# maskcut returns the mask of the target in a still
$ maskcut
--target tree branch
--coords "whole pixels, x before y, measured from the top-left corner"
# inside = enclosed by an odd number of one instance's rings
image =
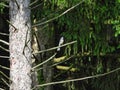
[[[75,56],[73,55],[69,57],[67,57],[63,60],[54,64],[50,66],[47,66],[47,68],[50,68],[60,64],[67,61]],[[44,68],[40,68],[35,70],[38,71]]]
[[[42,5],[42,3],[39,4],[31,8],[31,10],[36,8]]]
[[[61,81],[48,83],[43,84],[39,85],[37,85],[31,89],[33,90],[38,87],[42,87],[50,85],[60,84],[64,83],[73,82],[80,81],[92,78],[96,78],[105,76],[118,71],[120,70],[120,68],[116,68],[118,69],[115,69],[109,72],[105,73],[92,76],[85,77],[81,78],[74,79]]]
[[[10,70],[10,68],[0,65],[1,68],[8,70]]]
[[[0,58],[8,58],[9,59],[11,57],[5,56],[1,56],[0,54]]]
[[[0,48],[4,50],[5,51],[9,52],[9,50],[5,48],[0,45]]]
[[[5,20],[15,29],[14,31],[18,30],[9,20]]]
[[[37,2],[39,1],[37,0],[33,1],[35,2],[30,3],[29,8],[31,6]]]
[[[1,80],[9,87],[10,87],[9,83],[7,83],[2,77]]]
[[[10,80],[10,78],[2,72],[0,70],[0,72],[3,76],[9,80]]]
[[[50,22],[62,16],[70,11],[81,4],[82,3],[85,1],[83,0],[82,1],[75,5],[71,7],[59,15],[55,17],[44,22],[38,24],[32,25],[32,27],[36,27]]]
[[[0,39],[0,42],[5,43],[3,44],[9,45],[9,43],[5,41]]]
[[[0,32],[0,35],[9,36],[9,34],[3,33]]]
[[[60,47],[62,47],[76,43],[77,43],[77,41],[74,41],[67,43],[60,46],[55,47],[44,50],[36,52],[33,52],[33,54],[43,53],[46,52],[54,50]]]
[[[51,56],[51,57],[39,64],[33,67],[32,69],[34,69],[46,63],[55,57],[56,53],[55,54]]]

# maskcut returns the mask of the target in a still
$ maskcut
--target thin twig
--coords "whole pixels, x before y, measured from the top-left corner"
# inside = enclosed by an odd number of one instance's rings
[[[5,43],[3,44],[9,45],[9,43],[5,41],[0,39],[0,42]]]
[[[36,3],[38,0],[33,1],[35,2],[30,3],[29,7]]]
[[[0,54],[0,58],[8,58],[9,59],[11,57],[5,56],[1,56]]]
[[[82,1],[68,9],[61,14],[55,17],[44,22],[38,24],[32,25],[32,27],[36,27],[50,22],[62,16],[70,11],[81,4],[82,3],[85,1],[83,0]]]
[[[10,87],[9,83],[8,83],[2,78],[1,80],[9,87]]]
[[[8,70],[10,70],[10,68],[0,65],[1,68]]]
[[[9,20],[5,20],[15,29],[14,31],[18,30]]]
[[[9,34],[5,33],[1,33],[0,31],[0,35],[9,36]]]
[[[78,54],[72,55],[69,57],[65,56],[67,57],[63,60],[57,63],[52,64],[54,65],[48,66],[46,67],[49,68],[50,68],[65,62],[72,58],[76,57],[80,57],[93,56],[97,56],[95,55],[91,55],[90,53],[86,55],[87,54],[79,53]],[[100,55],[101,57],[106,56],[112,57],[112,56],[116,57],[120,57],[120,55],[119,54],[115,55],[111,54],[108,54],[104,55]],[[38,69],[35,70],[38,71],[44,69],[42,67]]]
[[[39,51],[37,52],[33,52],[33,54],[44,53],[45,52],[54,50],[60,47],[62,47],[76,43],[77,43],[77,41],[73,41],[68,43],[67,43],[60,46],[55,47],[44,50]]]
[[[72,58],[74,55],[71,56],[67,58],[66,56],[65,60],[63,60],[60,62],[54,64],[50,66],[45,67],[48,68],[50,68],[60,64],[65,62]],[[42,67],[38,69],[35,70],[38,71],[44,69]]]
[[[41,3],[31,8],[31,10],[36,8],[42,5],[44,3]]]
[[[40,23],[47,21],[49,19],[47,18],[49,18],[60,12],[60,10],[56,10],[58,11],[53,11],[55,12],[51,13],[48,15],[39,20],[36,21],[38,22],[34,22],[34,24],[32,25]],[[47,23],[46,25],[48,25]],[[42,27],[43,27],[43,26],[42,25]],[[34,27],[33,26],[33,28],[34,28]],[[46,20],[46,19],[47,19],[47,20]]]
[[[10,80],[10,78],[2,72],[0,70],[0,72],[3,76],[9,80]]]
[[[51,56],[51,57],[39,64],[33,67],[32,69],[34,69],[46,63],[55,57],[56,53],[55,54]]]
[[[105,73],[92,76],[85,77],[81,78],[74,79],[61,81],[48,83],[43,84],[39,85],[37,85],[31,89],[33,90],[38,87],[42,87],[50,85],[60,84],[64,83],[73,82],[84,80],[92,78],[96,78],[105,76],[120,70],[120,68],[116,68],[118,69],[115,69],[109,72]]]
[[[0,48],[5,51],[9,52],[9,50],[5,48],[0,45]]]
[[[5,7],[9,8],[9,5],[2,3],[0,3],[0,5]]]

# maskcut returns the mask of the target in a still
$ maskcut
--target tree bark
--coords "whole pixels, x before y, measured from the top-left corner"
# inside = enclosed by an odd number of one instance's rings
[[[44,50],[48,48],[50,48],[54,46],[54,32],[52,31],[51,30],[50,26],[48,30],[48,28],[43,30],[41,29],[40,28],[40,27],[37,28],[40,30],[37,30],[37,35],[40,47],[39,46],[40,50]],[[48,62],[43,65],[43,76],[45,83],[49,83],[52,82],[53,68],[52,67],[48,68],[48,66],[52,65],[52,60]],[[42,53],[41,56],[42,57],[40,61],[40,62],[44,62],[44,60],[46,60],[53,55],[53,52],[44,52],[46,53]],[[53,90],[52,84],[51,86],[48,86],[44,87],[44,90]]]
[[[31,50],[31,29],[30,14],[30,10],[29,6],[30,0],[10,0],[9,4],[10,8],[9,12],[10,14],[10,28],[9,30],[10,34],[9,38],[10,46],[9,45],[10,53],[10,80],[11,78],[10,90],[31,90],[31,82],[32,84],[31,75],[31,55],[32,57]]]

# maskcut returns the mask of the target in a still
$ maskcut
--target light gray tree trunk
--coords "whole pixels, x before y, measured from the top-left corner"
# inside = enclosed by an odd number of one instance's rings
[[[9,4],[10,8],[9,12],[10,14],[10,30],[9,28],[10,34],[9,38],[10,48],[10,77],[11,81],[10,86],[10,90],[31,90],[31,82],[32,84],[31,75],[31,44],[31,29],[30,14],[30,10],[29,6],[30,0],[10,0]]]

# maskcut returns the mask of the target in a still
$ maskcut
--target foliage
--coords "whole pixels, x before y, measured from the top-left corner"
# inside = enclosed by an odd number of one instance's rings
[[[0,12],[1,14],[5,12],[2,11],[5,9],[6,6],[8,9],[9,5],[8,7],[8,1],[6,0],[1,0],[0,5]]]
[[[52,36],[55,32],[55,39],[61,36],[65,36],[65,42],[74,41],[72,40],[77,40],[77,43],[73,45],[69,45],[63,50],[64,54],[61,54],[69,57],[69,56],[73,55],[76,56],[72,58],[66,62],[62,63],[62,65],[66,65],[71,67],[75,67],[79,70],[75,72],[65,71],[54,70],[55,77],[53,77],[54,81],[66,79],[85,77],[85,76],[94,75],[102,73],[109,72],[109,71],[119,67],[120,65],[120,58],[116,57],[117,56],[115,55],[120,53],[120,45],[119,41],[120,31],[120,0],[83,0],[83,2],[78,6],[64,15],[54,20],[49,23],[40,25],[41,26],[38,27],[46,32],[48,37]],[[46,21],[59,15],[66,10],[80,2],[82,1],[80,0],[31,0],[31,5],[30,5],[32,13],[31,17],[32,19],[32,24],[36,24],[45,22]],[[107,76],[99,78],[90,79],[78,82],[72,83],[66,83],[62,85],[58,85],[58,86],[71,90],[90,90],[88,89],[97,90],[119,90],[120,88],[120,72],[116,72]],[[4,9],[6,6],[7,8],[5,0],[4,2],[0,2],[0,11],[2,14]],[[40,83],[44,83],[44,79],[40,77],[44,77],[41,70],[38,75],[38,78]]]
[[[57,40],[58,37],[63,36],[65,37],[65,42],[74,41],[72,40],[77,40],[77,43],[73,45],[68,45],[64,50],[64,55],[67,55],[68,57],[72,55],[76,55],[75,57],[70,59],[68,62],[62,63],[62,65],[66,65],[74,67],[78,69],[78,71],[74,72],[75,73],[68,71],[66,72],[57,70],[56,72],[55,70],[55,76],[54,81],[72,78],[76,78],[99,74],[101,73],[108,72],[120,66],[120,58],[116,57],[115,56],[120,53],[119,49],[120,49],[119,41],[120,31],[120,0],[83,0],[83,2],[78,6],[64,15],[54,20],[49,23],[39,26],[39,28],[43,28],[47,33],[49,37],[53,35],[55,32],[55,40]],[[66,10],[80,2],[82,1],[80,0],[37,0],[37,2],[31,5],[32,14],[31,16],[32,20],[32,24],[36,23],[36,24],[44,22],[59,15]],[[62,87],[66,89],[77,90],[90,90],[88,89],[97,90],[119,90],[120,86],[119,87],[120,81],[120,72],[116,72],[107,76],[99,78],[91,79],[73,83],[68,83],[61,85]],[[38,77],[40,83],[44,82],[43,78],[42,73],[40,70]],[[0,11],[2,12],[4,8],[4,4],[6,3],[1,2],[0,5]],[[32,3],[36,0],[31,0]],[[110,40],[114,38],[116,38],[112,41]],[[78,57],[77,54],[81,54]],[[57,41],[55,41],[55,42],[55,46],[56,44]]]
[[[107,0],[103,1],[99,0],[86,0],[86,1],[79,5],[78,7],[61,17],[56,20],[55,21],[55,25],[54,29],[58,31],[55,32],[60,32],[60,34],[64,36],[66,40],[66,42],[74,40],[76,40],[79,42],[78,43],[72,46],[67,46],[65,50],[65,54],[71,56],[69,55],[80,53],[90,52],[91,57],[86,57],[86,56],[79,58],[75,59],[75,58],[70,62],[66,63],[67,65],[71,65],[71,63],[74,63],[74,66],[76,66],[80,69],[78,73],[83,73],[83,76],[88,75],[92,75],[100,73],[103,73],[112,69],[113,66],[112,63],[106,62],[105,58],[106,59],[110,60],[110,59],[109,55],[107,58],[107,54],[111,53],[116,51],[116,45],[110,45],[109,42],[113,37],[118,38],[120,29],[119,28],[119,13],[120,3],[117,1],[111,1]],[[69,0],[63,0],[61,1],[57,0],[55,3],[51,2],[53,5],[56,4],[55,6],[57,6],[55,10],[55,11],[61,9],[59,10],[64,11],[70,7],[78,3],[80,1],[78,0],[73,1]],[[93,80],[90,81],[89,84],[95,86],[91,88],[95,88],[98,89],[103,90],[101,89],[109,90],[115,89],[112,84],[111,82],[110,86],[111,84],[112,86],[108,88],[109,84],[105,84],[104,83],[110,81],[108,81],[111,76],[110,77],[106,77],[105,82],[103,82],[103,84],[99,79],[95,80],[97,84],[101,83],[101,86],[94,84],[96,83],[90,83],[95,81]],[[87,84],[88,80],[83,83],[84,88],[87,88],[86,84]],[[112,66],[110,67],[106,67],[105,63],[108,63],[106,64]],[[118,59],[114,57],[112,58],[113,60],[116,59],[114,60]],[[116,79],[115,82],[119,81],[120,80]],[[86,71],[81,71],[81,69],[83,69]],[[101,57],[101,55],[104,55],[104,57]],[[116,75],[118,76],[117,79],[119,76],[119,74]],[[76,65],[75,63],[76,61],[77,63]],[[118,63],[120,62],[116,62],[114,63]],[[82,75],[78,75],[76,76],[80,76]],[[119,67],[118,65],[116,68]],[[74,59],[75,61],[75,62],[73,61]],[[51,0],[53,1],[55,0]],[[117,19],[117,23],[116,21]]]
[[[111,1],[109,0],[83,0],[83,1],[80,5],[61,17],[49,23],[50,27],[45,28],[48,29],[52,31],[58,33],[55,33],[56,38],[60,36],[64,36],[66,42],[77,40],[77,44],[67,46],[65,49],[64,54],[68,56],[75,55],[80,53],[84,55],[83,56],[70,59],[70,61],[68,62],[63,63],[63,65],[67,65],[71,66],[78,68],[78,71],[75,73],[68,72],[54,73],[59,75],[57,76],[59,77],[54,78],[55,80],[59,80],[68,78],[67,75],[72,77],[75,78],[98,74],[101,73],[107,72],[115,68],[119,67],[120,62],[118,62],[118,58],[114,57],[109,56],[110,52],[111,53],[115,54],[116,48],[120,44],[117,43],[117,46],[115,45],[114,41],[117,41],[119,39],[120,29],[120,1],[118,0]],[[57,16],[66,10],[80,2],[80,0],[45,0],[44,2],[43,0],[41,7],[37,9],[37,10],[33,12],[37,19],[38,23],[48,20]],[[119,75],[118,73],[111,75],[110,75],[107,77],[100,78],[83,81],[78,83],[72,84],[75,89],[81,90],[79,89],[84,90],[88,88],[88,87],[93,89],[91,90],[114,90],[119,87],[115,86],[120,84],[119,83],[114,86],[113,87],[114,83],[119,82],[120,80],[118,79]],[[115,39],[112,43],[114,44],[112,46],[111,44],[111,40],[112,38],[116,38]],[[85,52],[90,54],[88,56],[84,56]],[[112,65],[113,61],[117,66],[113,68],[114,65]],[[63,87],[69,88],[69,86],[63,85]],[[115,77],[117,78],[113,80],[111,77]],[[110,81],[114,81],[115,82],[108,83]],[[105,79],[104,81],[103,83],[103,79]],[[70,89],[73,90],[74,90],[74,89]]]
[[[5,2],[0,2],[0,11],[2,14],[4,7],[4,5],[3,7],[4,3]]]

